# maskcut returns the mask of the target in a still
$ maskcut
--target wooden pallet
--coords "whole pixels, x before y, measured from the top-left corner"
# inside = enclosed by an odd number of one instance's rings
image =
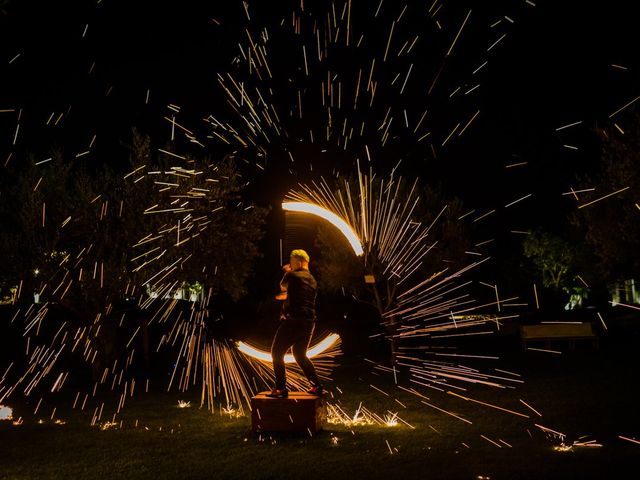
[[[575,350],[575,342],[578,340],[587,340],[592,342],[593,348],[597,349],[599,345],[599,338],[594,332],[591,323],[550,323],[546,324],[520,326],[522,349],[526,350],[529,343],[534,342],[544,342],[545,348],[550,348],[552,342],[566,341],[569,345],[570,350]]]
[[[271,398],[266,396],[267,392],[262,392],[251,398],[251,405],[252,429],[254,433],[265,432],[307,432],[313,435],[322,429],[326,419],[326,406],[323,398],[303,392],[289,392],[288,398]]]

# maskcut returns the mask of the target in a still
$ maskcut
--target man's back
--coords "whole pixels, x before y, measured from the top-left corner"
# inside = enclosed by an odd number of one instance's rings
[[[287,288],[287,299],[285,305],[285,313],[288,319],[300,320],[315,321],[315,303],[317,286],[317,282],[311,273],[306,269],[298,269],[287,273],[282,282]]]

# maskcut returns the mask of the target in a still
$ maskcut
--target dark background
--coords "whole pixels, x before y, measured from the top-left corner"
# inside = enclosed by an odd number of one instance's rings
[[[519,238],[509,231],[562,225],[574,203],[561,194],[576,184],[576,178],[595,169],[600,149],[592,129],[638,94],[638,35],[630,2],[618,0],[604,4],[573,1],[535,1],[535,7],[523,1],[459,2],[443,5],[441,33],[422,16],[409,14],[397,28],[424,32],[420,56],[416,55],[413,74],[415,103],[431,108],[434,150],[410,136],[394,139],[387,148],[371,143],[375,167],[386,173],[402,159],[398,173],[440,186],[447,195],[460,197],[476,217],[495,208],[497,212],[475,226],[476,241],[495,237],[496,252],[519,252]],[[246,25],[266,25],[277,43],[280,21],[287,21],[299,2],[249,2],[249,23],[241,2],[132,2],[103,0],[84,4],[6,0],[0,4],[0,108],[15,111],[0,113],[0,163],[20,163],[29,154],[45,159],[52,148],[60,148],[71,155],[86,151],[93,135],[98,135],[91,154],[79,161],[90,167],[108,163],[116,168],[125,168],[132,125],[151,135],[157,147],[168,141],[167,104],[180,105],[180,121],[204,137],[207,133],[200,119],[211,113],[230,118],[215,75],[228,71],[245,38]],[[264,243],[264,256],[257,268],[256,295],[272,290],[278,284],[280,239],[285,252],[309,232],[288,230],[278,206],[284,194],[299,181],[306,182],[339,169],[344,176],[354,171],[356,156],[319,142],[312,146],[301,142],[294,125],[292,138],[267,145],[266,171],[249,168],[245,174],[252,182],[247,194],[254,203],[273,206]],[[374,56],[386,42],[389,24],[405,4],[382,3],[380,18],[373,20],[371,2],[353,2],[353,27],[368,33]],[[283,48],[271,59],[277,88],[296,85],[290,74],[293,53]],[[439,145],[456,122],[465,122],[476,109],[482,112],[462,138],[443,147]],[[473,12],[450,57],[443,56],[470,8]],[[205,153],[214,157],[239,149],[209,142]],[[477,83],[481,86],[467,99],[449,95],[458,86],[463,92]],[[305,5],[308,15],[327,10],[330,1]],[[52,112],[65,114],[58,127],[44,125]],[[426,87],[442,67],[435,92],[425,97]],[[424,12],[425,6],[418,2],[407,2],[410,12]],[[532,197],[512,208],[503,208],[510,202],[530,193]],[[252,164],[256,152],[248,150],[240,153]],[[490,51],[486,49],[505,32],[507,36]],[[297,160],[292,167],[286,152],[293,151]],[[575,121],[581,124],[564,130],[556,130]],[[471,73],[487,59],[487,65],[476,74]],[[383,105],[395,101],[391,96],[381,100]],[[312,111],[304,121],[317,121]],[[522,161],[527,165],[506,168]],[[346,57],[341,67],[349,70]]]

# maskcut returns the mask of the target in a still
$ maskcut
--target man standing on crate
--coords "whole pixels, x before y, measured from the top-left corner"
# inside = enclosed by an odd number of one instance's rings
[[[275,398],[285,398],[289,395],[286,386],[286,374],[284,358],[287,351],[291,348],[296,361],[311,384],[311,388],[307,392],[313,395],[321,395],[323,389],[313,365],[307,355],[307,351],[315,326],[315,305],[317,282],[309,270],[309,256],[304,250],[296,249],[291,252],[290,263],[283,267],[284,275],[280,283],[281,292],[276,298],[284,301],[281,323],[275,335],[271,349],[271,353],[275,377],[275,387],[267,396]]]

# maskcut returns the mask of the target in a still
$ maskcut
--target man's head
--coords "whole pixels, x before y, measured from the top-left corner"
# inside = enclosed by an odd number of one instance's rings
[[[294,270],[301,268],[308,269],[309,260],[310,260],[309,256],[305,250],[300,249],[296,249],[291,252],[290,256],[290,260],[291,268]]]

